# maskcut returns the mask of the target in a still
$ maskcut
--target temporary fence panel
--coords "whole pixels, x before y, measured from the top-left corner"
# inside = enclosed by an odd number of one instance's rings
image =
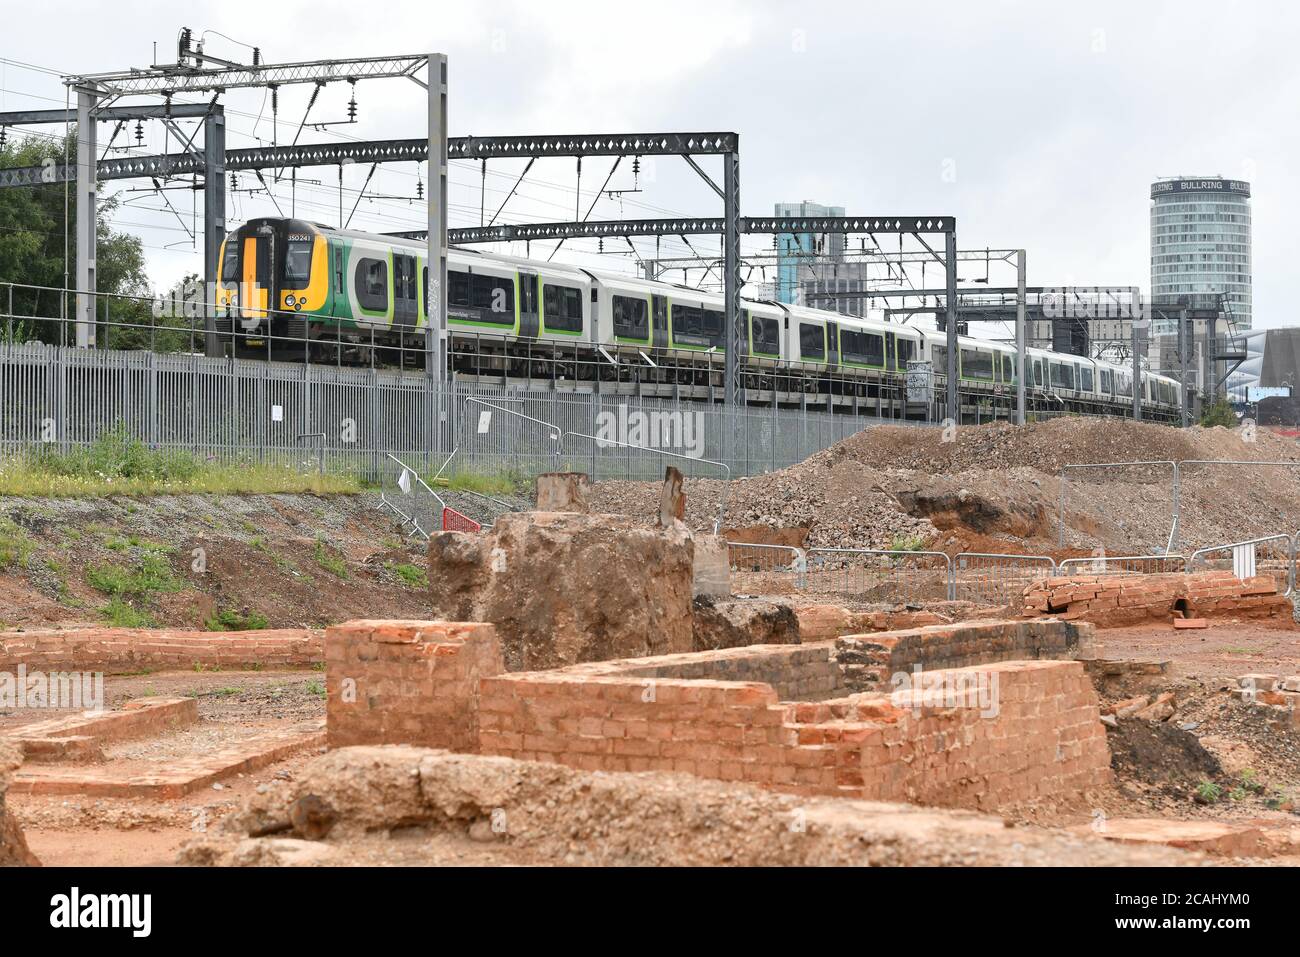
[[[1122,556],[1099,555],[1066,559],[1059,562],[1057,574],[1061,576],[1155,574],[1184,572],[1186,568],[1186,558],[1181,555],[1156,555]]]
[[[945,553],[929,551],[815,548],[808,550],[807,591],[811,594],[834,595],[860,602],[918,603],[949,600],[952,596],[952,561]]]
[[[953,595],[956,599],[984,604],[1003,604],[1018,600],[1030,583],[1052,576],[1056,570],[1056,562],[1049,556],[1044,556],[986,553],[961,553],[953,559],[954,577]]]
[[[804,549],[792,546],[736,542],[728,541],[727,545],[729,566],[733,576],[732,589],[735,594],[787,594],[806,585],[807,558]]]
[[[1189,573],[1210,570],[1232,570],[1240,578],[1266,575],[1274,579],[1280,592],[1291,594],[1295,588],[1297,541],[1295,536],[1280,534],[1198,549],[1190,556],[1187,569]]]

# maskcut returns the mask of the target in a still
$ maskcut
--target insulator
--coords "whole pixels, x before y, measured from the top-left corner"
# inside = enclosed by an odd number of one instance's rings
[[[236,174],[232,172],[230,175],[230,189],[233,191],[237,190],[238,184]]]
[[[252,65],[256,67],[261,65],[261,59],[260,48],[254,46],[252,56]]]
[[[271,100],[273,113],[278,113],[278,86],[273,85],[271,88]]]
[[[190,50],[192,39],[192,30],[187,27],[183,27],[178,42],[178,63],[183,61],[185,56]]]
[[[137,120],[135,131],[135,138],[137,145],[142,144],[144,138],[142,121]]]
[[[5,146],[7,138],[7,127],[0,127],[0,150]]]
[[[417,199],[424,199],[424,185],[421,178],[417,177],[416,196]]]

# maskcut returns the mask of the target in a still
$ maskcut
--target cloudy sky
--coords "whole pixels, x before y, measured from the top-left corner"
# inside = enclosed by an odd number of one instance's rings
[[[733,130],[741,134],[742,208],[747,215],[770,214],[775,202],[806,200],[846,207],[851,215],[955,215],[961,248],[1027,248],[1030,284],[1149,285],[1149,185],[1158,176],[1218,175],[1249,180],[1253,185],[1255,325],[1296,323],[1285,288],[1297,256],[1297,239],[1284,225],[1300,194],[1290,167],[1300,145],[1300,68],[1295,64],[1300,12],[1284,3],[1170,3],[872,2],[497,2],[271,3],[240,0],[185,5],[119,0],[107,8],[98,3],[34,5],[6,25],[0,58],[0,110],[61,106],[65,93],[57,75],[137,67],[174,58],[178,28],[190,25],[214,54],[245,60],[256,44],[267,62],[438,50],[450,57],[450,127],[453,135]],[[573,159],[539,161],[497,221],[566,220],[591,212],[591,218],[718,214],[719,200],[682,162],[647,159],[637,180],[626,162],[608,183],[616,197],[596,193],[611,169],[608,159],[586,160],[579,193]],[[152,278],[160,287],[201,266],[201,245],[190,238],[202,196],[180,189],[125,193],[118,227],[139,233],[147,247]],[[425,130],[423,92],[409,81],[384,80],[358,86],[359,123],[302,132],[300,142],[421,136]],[[377,231],[419,227],[424,212],[412,198],[424,167],[382,166],[361,196],[366,167],[348,170],[342,199],[353,226]],[[277,116],[260,90],[226,95],[230,148],[294,139],[310,88],[282,89]],[[476,225],[502,205],[523,163],[490,164],[485,182],[476,163],[453,164],[451,225]],[[280,209],[332,225],[339,219],[336,170],[307,169],[294,190],[287,176],[271,186]],[[567,243],[556,258],[615,269],[632,269],[632,258],[589,243]],[[348,91],[340,84],[326,88],[309,116],[316,121],[344,120]],[[276,213],[266,194],[237,192],[231,199],[231,220]],[[143,153],[178,148],[155,123],[144,130]],[[678,239],[663,241],[663,256],[691,253]],[[693,251],[712,254],[717,240],[700,237]],[[642,256],[654,254],[653,239],[637,243]],[[114,182],[110,193],[149,185]],[[746,250],[763,249],[765,240],[749,237]],[[258,185],[241,175],[240,190]]]

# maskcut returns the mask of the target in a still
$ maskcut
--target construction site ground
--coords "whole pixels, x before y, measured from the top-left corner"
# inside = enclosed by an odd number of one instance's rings
[[[430,612],[424,550],[369,495],[209,498],[0,500],[0,519],[9,518],[25,543],[20,561],[0,570],[0,630],[103,625],[115,598],[155,625],[201,629],[223,616],[264,618],[265,627],[319,626],[355,618],[425,618]],[[1013,430],[1002,426],[959,429],[954,442],[941,442],[940,429],[870,429],[790,469],[730,483],[725,524],[742,540],[841,548],[895,548],[901,538],[934,549],[1076,556],[1155,552],[1169,533],[1170,490],[1162,475],[1132,473],[1070,478],[1065,547],[1057,542],[1058,467],[1071,462],[1141,459],[1238,459],[1300,463],[1296,441],[1276,435],[1061,419]],[[890,805],[816,803],[829,818],[852,812],[855,827],[875,827],[881,842],[924,848],[914,863],[1197,863],[1204,859],[1156,846],[1078,841],[1076,830],[1117,818],[1226,822],[1263,827],[1268,854],[1237,863],[1300,864],[1300,729],[1279,730],[1265,712],[1230,697],[1238,676],[1249,673],[1300,674],[1300,630],[1218,620],[1205,630],[1185,631],[1161,624],[1098,631],[1095,657],[1170,662],[1160,675],[1097,683],[1104,711],[1137,695],[1173,694],[1174,715],[1161,722],[1118,719],[1108,730],[1116,784],[1088,806],[1020,806],[998,812],[1013,840],[982,831],[983,816]],[[6,799],[33,852],[46,864],[117,865],[193,863],[181,850],[251,800],[300,776],[326,749],[317,744],[176,798],[9,792]],[[197,698],[199,723],[104,748],[108,767],[166,766],[274,731],[300,729],[326,715],[322,673],[307,670],[172,670],[106,677],[107,707],[148,698]],[[595,852],[577,836],[508,844],[461,830],[420,826],[326,841],[317,857],[298,858],[299,848],[267,863],[369,864],[553,864],[589,862]],[[1182,535],[1189,548],[1300,527],[1300,477],[1275,467],[1205,469],[1184,478]],[[754,823],[787,799],[744,785],[651,773],[616,776],[617,800],[650,815],[637,826],[666,828],[662,860],[629,850],[622,863],[709,863],[689,846],[690,828],[673,816],[693,800],[729,827],[752,829],[754,842],[780,842]],[[590,489],[590,511],[630,515],[648,522],[658,509],[659,483],[601,482]],[[721,482],[687,480],[687,524],[707,530],[722,498]],[[103,568],[154,572],[151,586],[105,591]],[[0,735],[60,713],[0,711]],[[935,602],[950,617],[996,614],[995,607]],[[575,807],[567,818],[550,808],[559,826],[574,828],[597,810]]]

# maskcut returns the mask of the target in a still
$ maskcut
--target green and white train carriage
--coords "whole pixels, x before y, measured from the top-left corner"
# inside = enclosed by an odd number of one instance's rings
[[[448,256],[448,326],[455,367],[461,373],[536,377],[611,378],[636,365],[639,381],[720,384],[727,346],[722,295],[662,282],[455,248]],[[221,330],[233,340],[236,353],[287,358],[368,359],[375,351],[402,345],[421,356],[428,326],[426,245],[420,242],[280,218],[252,219],[230,234],[222,245],[219,302],[228,308]],[[946,374],[945,336],[884,320],[880,313],[861,318],[799,306],[741,299],[747,327],[744,364],[747,387],[780,392],[808,391],[894,399],[910,359],[930,360],[937,377]],[[1132,401],[1132,367],[1030,348],[1026,357],[1027,387],[1034,399],[1073,410],[1125,414]],[[965,394],[1007,395],[1015,390],[1015,351],[1010,345],[962,336],[957,366]],[[1142,373],[1143,402],[1157,414],[1172,415],[1178,408],[1178,384],[1170,378]]]

